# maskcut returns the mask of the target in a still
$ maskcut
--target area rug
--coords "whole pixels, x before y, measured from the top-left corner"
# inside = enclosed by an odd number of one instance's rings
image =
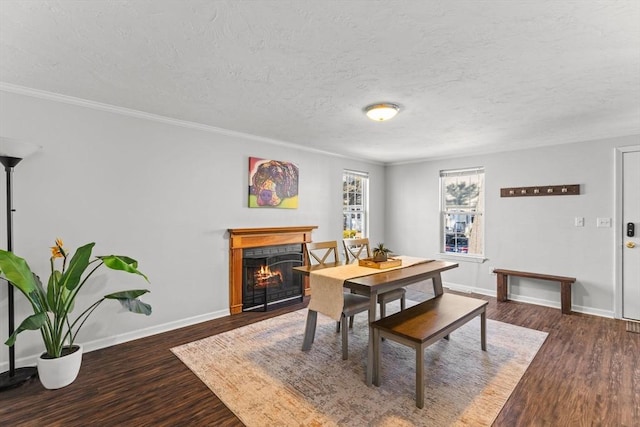
[[[318,316],[318,324],[312,350],[301,352],[307,310],[303,309],[170,349],[174,354],[206,384],[246,426],[490,426],[496,417],[546,338],[546,333],[491,320],[487,320],[487,352],[480,349],[480,319],[476,318],[452,333],[449,341],[443,340],[429,347],[425,353],[425,408],[419,410],[415,405],[415,355],[409,348],[388,340],[383,341],[381,387],[365,386],[367,335],[366,315],[359,315],[349,336],[349,360],[342,361],[340,335],[335,332],[335,322],[324,316]]]

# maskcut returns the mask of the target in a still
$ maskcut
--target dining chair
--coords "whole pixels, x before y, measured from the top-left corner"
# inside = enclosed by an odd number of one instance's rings
[[[369,240],[368,238],[349,238],[347,239],[343,239],[343,244],[347,263],[348,262],[371,257],[371,252]]]
[[[323,242],[310,242],[305,244],[307,251],[309,262],[313,264],[324,265],[329,262],[336,262],[340,261],[340,258],[338,250],[338,245],[337,241],[327,241]],[[349,327],[352,328],[354,321],[354,315],[349,315]],[[341,327],[341,322],[337,322],[336,331],[340,333]]]
[[[330,262],[337,262],[341,259],[339,257],[337,241],[326,241],[324,242],[309,242],[305,243],[309,262],[312,264],[324,265]]]
[[[371,257],[370,243],[368,238],[351,238],[349,239],[343,239],[344,252],[348,263],[353,262],[357,260]],[[386,304],[395,300],[400,300],[401,310],[404,310],[406,306],[406,288],[399,288],[378,295],[377,301],[380,306],[380,317],[386,317]]]
[[[353,327],[353,319],[356,314],[366,311],[368,314],[370,298],[367,296],[354,294],[344,291],[343,296],[344,301],[340,321],[337,322],[336,328],[336,332],[341,332],[342,344],[342,360],[348,360],[348,329]],[[337,241],[328,241],[326,242],[313,242],[305,243],[309,262],[321,265],[331,262],[336,262],[340,261]],[[302,350],[307,352],[310,348],[314,340],[317,320],[317,312],[313,310],[308,310]],[[347,318],[351,321],[347,325]],[[369,319],[369,323],[373,320],[374,319]]]

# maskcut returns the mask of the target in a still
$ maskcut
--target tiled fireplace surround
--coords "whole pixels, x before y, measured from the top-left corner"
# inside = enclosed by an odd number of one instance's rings
[[[228,229],[229,233],[230,250],[229,261],[230,268],[229,275],[230,314],[237,314],[242,312],[243,260],[243,249],[267,246],[297,244],[301,244],[312,241],[311,232],[318,226],[294,226],[292,227],[237,228],[232,229]],[[308,279],[304,278],[304,294],[309,295]],[[307,261],[305,252],[305,263]]]

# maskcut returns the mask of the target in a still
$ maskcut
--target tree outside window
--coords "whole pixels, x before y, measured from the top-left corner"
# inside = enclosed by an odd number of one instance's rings
[[[441,196],[441,210],[442,226],[441,230],[442,244],[442,252],[459,254],[478,255],[483,255],[483,238],[484,168],[474,168],[461,170],[446,170],[440,172]]]

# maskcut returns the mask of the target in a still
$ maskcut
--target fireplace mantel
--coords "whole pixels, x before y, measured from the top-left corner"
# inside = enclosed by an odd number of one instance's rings
[[[291,227],[238,228],[229,229],[230,261],[229,280],[230,314],[237,314],[242,312],[242,267],[243,249],[248,248],[276,245],[295,244],[300,244],[312,241],[311,236],[312,230],[317,228],[317,226],[295,226]],[[305,295],[308,294],[308,284],[305,279]]]

